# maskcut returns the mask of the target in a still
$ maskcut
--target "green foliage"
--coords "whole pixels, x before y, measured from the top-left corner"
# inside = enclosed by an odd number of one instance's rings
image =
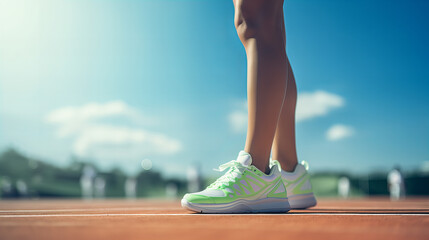
[[[314,194],[317,196],[334,196],[338,195],[337,192],[337,188],[339,176],[329,175],[315,175],[311,177],[311,181],[313,188]]]
[[[82,193],[80,183],[82,172],[85,166],[91,165],[97,173],[97,177],[101,177],[105,180],[106,188],[105,197],[125,197],[124,185],[128,177],[124,172],[117,168],[107,172],[98,171],[96,166],[82,160],[74,158],[69,166],[61,168],[44,162],[40,160],[29,158],[14,149],[9,149],[0,154],[0,197],[81,197]],[[311,180],[315,194],[318,196],[326,196],[331,197],[338,196],[338,182],[341,176],[345,176],[349,178],[350,182],[350,197],[369,195],[388,195],[387,180],[387,173],[373,173],[369,175],[357,176],[346,173],[320,173],[312,174]],[[135,177],[137,182],[137,197],[166,197],[166,185],[171,184],[177,185],[178,196],[184,195],[187,190],[187,182],[182,179],[165,179],[160,172],[153,171],[142,171]],[[429,188],[425,187],[429,184],[429,174],[416,171],[405,176],[405,184],[408,195],[429,195]],[[25,183],[27,188],[27,192],[24,196],[19,190],[18,183]],[[202,179],[203,188],[213,182],[216,178],[210,178]]]
[[[314,193],[316,196],[329,197],[333,197],[338,196],[338,187],[339,179],[343,176],[348,177],[350,182],[350,188],[349,197],[356,197],[365,195],[365,192],[361,188],[362,184],[360,184],[359,179],[355,177],[343,173],[339,174],[331,173],[318,173],[320,174],[315,174],[311,176],[311,181],[313,188]]]

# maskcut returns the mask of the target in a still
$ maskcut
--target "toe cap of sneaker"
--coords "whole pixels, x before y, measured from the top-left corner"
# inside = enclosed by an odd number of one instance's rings
[[[186,195],[182,198],[191,203],[214,203],[213,198],[211,197],[198,194],[194,193],[190,193],[188,194],[184,194]]]

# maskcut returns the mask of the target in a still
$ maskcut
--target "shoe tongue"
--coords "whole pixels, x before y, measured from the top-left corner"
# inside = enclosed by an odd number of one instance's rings
[[[252,158],[250,154],[244,151],[240,151],[236,160],[236,161],[241,163],[242,165],[247,167],[248,165],[249,167],[252,163]]]

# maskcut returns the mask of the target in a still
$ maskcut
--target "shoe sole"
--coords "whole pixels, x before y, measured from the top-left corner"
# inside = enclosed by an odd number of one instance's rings
[[[317,201],[313,193],[308,193],[310,194],[300,194],[289,196],[288,197],[289,203],[291,207],[291,209],[304,209],[315,206],[317,203]]]
[[[283,213],[288,212],[291,208],[289,203],[288,198],[263,198],[265,199],[251,200],[240,199],[231,203],[219,204],[198,204],[189,202],[185,199],[182,199],[181,206],[189,210],[201,213]]]

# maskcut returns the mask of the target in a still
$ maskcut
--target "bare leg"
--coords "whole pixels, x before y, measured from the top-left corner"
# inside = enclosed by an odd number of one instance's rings
[[[246,51],[248,73],[247,71],[248,117],[248,127],[245,148],[244,150],[252,155],[254,165],[264,172],[269,172],[268,164],[270,152],[286,91],[287,61],[285,49],[284,38],[282,30],[283,26],[283,0],[234,0],[235,12],[235,24],[238,35]]]
[[[297,97],[297,89],[295,80],[294,75],[289,61],[287,58],[287,66],[288,70],[286,95],[284,100],[274,139],[272,147],[272,158],[279,161],[281,165],[283,170],[288,171],[293,171],[297,164],[297,156],[295,138],[295,113]],[[284,20],[283,22],[283,35],[285,36]],[[286,43],[284,39],[284,44]]]

